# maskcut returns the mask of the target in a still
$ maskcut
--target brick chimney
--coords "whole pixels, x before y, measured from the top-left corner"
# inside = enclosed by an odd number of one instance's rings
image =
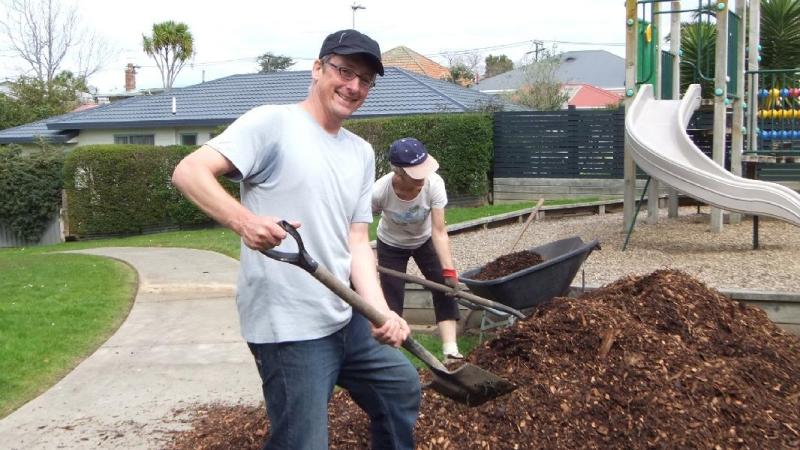
[[[125,72],[125,91],[129,93],[136,90],[136,69],[140,66],[135,66],[128,62]]]

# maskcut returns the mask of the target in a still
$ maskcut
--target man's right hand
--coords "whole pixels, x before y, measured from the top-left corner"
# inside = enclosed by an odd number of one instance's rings
[[[239,233],[246,246],[254,250],[269,250],[279,245],[287,234],[285,230],[278,225],[279,219],[275,217],[253,215],[241,223]],[[300,222],[290,222],[296,229],[301,226]]]

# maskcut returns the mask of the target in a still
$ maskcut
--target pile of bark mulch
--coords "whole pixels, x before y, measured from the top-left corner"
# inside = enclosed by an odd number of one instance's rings
[[[528,250],[524,250],[501,256],[485,265],[474,277],[475,280],[485,281],[497,279],[502,277],[528,268],[544,262],[544,258],[538,253]]]
[[[418,449],[753,448],[800,448],[800,339],[776,327],[761,310],[734,302],[682,272],[660,271],[646,276],[625,278],[576,299],[558,298],[537,310],[530,318],[502,331],[497,338],[471,352],[468,361],[517,383],[520,387],[510,394],[472,409],[425,390],[416,431]],[[267,432],[262,408],[222,407],[197,415],[192,430],[175,434],[171,449],[258,449]],[[344,391],[335,395],[330,408],[330,449],[368,449],[367,419]]]

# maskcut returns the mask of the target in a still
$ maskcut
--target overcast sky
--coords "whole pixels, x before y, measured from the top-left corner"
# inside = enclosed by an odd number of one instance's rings
[[[307,70],[316,56],[324,36],[334,31],[352,27],[353,4],[365,6],[355,12],[355,28],[378,40],[383,51],[403,45],[446,65],[445,53],[472,50],[483,54],[505,54],[517,63],[532,49],[534,40],[542,40],[548,49],[555,43],[559,51],[571,50],[604,49],[624,57],[625,8],[623,0],[514,0],[466,1],[406,0],[402,1],[370,0],[257,1],[227,0],[212,2],[177,0],[81,0],[77,3],[84,26],[94,30],[117,50],[117,56],[106,62],[102,70],[91,77],[89,82],[103,93],[124,92],[124,70],[127,62],[141,66],[137,76],[137,88],[161,88],[161,76],[153,61],[142,50],[142,34],[150,34],[153,23],[169,20],[181,21],[188,25],[194,37],[196,53],[193,64],[187,63],[174,84],[177,88],[238,73],[251,73],[257,71],[256,57],[268,51],[292,57],[297,63],[292,70]],[[0,53],[0,79],[12,78],[28,69],[5,48]],[[0,17],[5,17],[4,0],[0,0]]]

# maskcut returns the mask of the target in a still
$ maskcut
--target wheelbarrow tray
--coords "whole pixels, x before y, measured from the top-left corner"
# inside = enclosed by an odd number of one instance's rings
[[[462,273],[459,279],[475,294],[520,310],[530,308],[559,296],[564,296],[568,294],[572,281],[585,260],[594,249],[599,249],[599,241],[595,239],[586,243],[579,237],[575,236],[527,249],[542,255],[544,262],[494,280],[477,280],[473,278],[482,270],[484,266],[468,270]]]

